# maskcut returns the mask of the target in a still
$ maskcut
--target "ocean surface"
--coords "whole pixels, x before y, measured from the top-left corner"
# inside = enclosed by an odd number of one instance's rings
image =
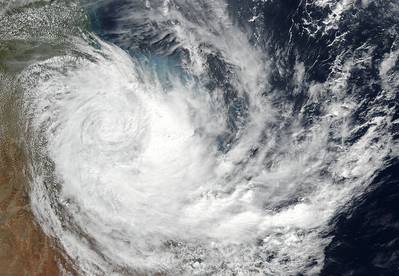
[[[395,0],[162,0],[0,1],[0,222],[0,273],[16,276],[21,271],[33,275],[183,275],[399,275],[399,108],[399,2]]]

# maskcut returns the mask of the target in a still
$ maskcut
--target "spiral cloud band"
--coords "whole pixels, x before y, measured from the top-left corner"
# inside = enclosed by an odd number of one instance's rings
[[[67,53],[30,65],[20,77],[26,91],[23,99],[25,124],[32,134],[26,135],[26,143],[31,161],[28,167],[31,180],[30,195],[35,216],[47,234],[54,237],[84,275],[121,275],[135,273],[153,274],[158,273],[192,275],[212,273],[219,275],[252,275],[262,271],[276,275],[287,275],[298,272],[311,274],[319,272],[323,262],[323,250],[330,239],[324,234],[333,215],[356,195],[361,194],[391,152],[392,142],[390,136],[386,134],[391,118],[389,113],[376,116],[378,107],[371,107],[366,113],[367,121],[359,125],[349,119],[358,108],[351,96],[340,92],[347,82],[349,69],[364,61],[361,54],[348,61],[325,82],[309,84],[309,101],[322,107],[323,113],[305,126],[303,122],[303,110],[295,111],[293,102],[276,103],[279,91],[272,90],[268,80],[270,69],[268,58],[231,19],[223,2],[183,1],[132,1],[134,8],[125,11],[121,18],[138,29],[130,35],[137,41],[147,39],[142,33],[151,33],[150,45],[161,55],[148,57],[130,49],[124,50],[90,33],[71,38],[72,49]],[[304,65],[298,62],[293,81],[304,82]],[[363,135],[349,143],[344,140],[356,134],[360,128],[366,129]],[[163,48],[156,43],[162,40],[170,42]],[[221,77],[211,70],[216,67],[223,72]],[[152,22],[155,29],[150,29],[148,22]],[[180,56],[170,59],[179,50]],[[119,44],[129,43],[121,38]],[[325,95],[335,92],[333,97]]]

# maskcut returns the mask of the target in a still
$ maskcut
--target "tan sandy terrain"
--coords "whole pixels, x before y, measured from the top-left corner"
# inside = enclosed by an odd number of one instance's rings
[[[13,142],[8,141],[2,143],[0,149],[0,275],[4,276],[9,275],[60,275],[59,263],[64,263],[61,256],[53,246],[50,240],[40,229],[34,221],[33,216],[30,210],[25,184],[25,180],[22,171],[22,153]]]

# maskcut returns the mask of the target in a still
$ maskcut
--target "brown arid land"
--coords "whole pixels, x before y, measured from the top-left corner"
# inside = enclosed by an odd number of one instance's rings
[[[61,271],[60,266],[64,267],[65,263],[62,256],[50,240],[41,230],[39,226],[35,223],[33,215],[30,210],[25,178],[22,172],[23,166],[23,156],[21,151],[16,144],[11,141],[2,141],[0,148],[0,276],[17,276],[21,275],[38,276],[60,275]]]

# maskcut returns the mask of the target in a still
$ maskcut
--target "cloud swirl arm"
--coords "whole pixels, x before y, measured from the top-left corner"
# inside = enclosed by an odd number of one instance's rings
[[[55,239],[76,265],[77,271],[85,275],[178,274],[255,275],[262,272],[274,275],[289,275],[294,273],[318,274],[323,264],[325,247],[330,240],[326,233],[335,214],[347,206],[353,198],[364,193],[376,174],[396,152],[397,145],[390,132],[394,109],[373,105],[363,110],[364,120],[352,120],[361,107],[357,98],[346,90],[352,69],[367,65],[367,52],[360,49],[348,60],[338,55],[330,74],[323,82],[309,82],[306,78],[309,67],[296,60],[290,82],[293,87],[290,95],[304,91],[303,106],[298,107],[298,102],[276,86],[273,80],[276,70],[285,73],[268,49],[238,25],[224,1],[122,1],[115,5],[109,1],[89,1],[84,7],[95,11],[99,17],[103,8],[118,17],[109,19],[113,30],[99,36],[86,30],[70,38],[70,48],[63,53],[29,65],[18,77],[24,89],[22,115],[25,130],[24,143],[29,159],[26,172],[30,177],[30,200],[37,220],[46,233]],[[393,60],[398,56],[397,51],[383,61],[380,72],[381,78],[388,82]],[[389,99],[392,92],[387,84],[378,97]]]

